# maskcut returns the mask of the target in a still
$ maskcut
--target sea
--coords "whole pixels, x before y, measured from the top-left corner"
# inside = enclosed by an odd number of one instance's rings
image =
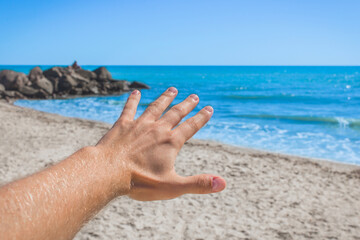
[[[327,67],[317,66],[106,66],[111,73],[114,79],[144,82],[150,86],[151,90],[142,90],[142,98],[138,108],[137,117],[141,114],[151,102],[170,86],[176,87],[179,93],[173,104],[178,103],[194,92],[199,96],[200,102],[189,118],[206,105],[211,105],[214,109],[214,115],[207,125],[197,133],[194,137],[198,139],[207,139],[233,145],[308,157],[317,158],[360,165],[360,67],[342,66],[331,66]],[[17,100],[16,105],[66,116],[82,118],[112,123],[118,118],[129,94],[119,96],[99,97],[87,97],[63,100]],[[0,69],[10,69],[27,73],[35,66],[0,66]],[[94,70],[99,66],[81,66],[85,69]],[[44,70],[52,66],[39,66]]]

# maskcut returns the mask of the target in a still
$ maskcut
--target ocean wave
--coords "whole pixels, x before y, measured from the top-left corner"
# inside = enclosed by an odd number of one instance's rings
[[[247,100],[253,100],[270,99],[282,99],[291,98],[295,98],[295,96],[293,95],[228,95],[224,97],[230,99]],[[297,98],[299,98],[298,95]]]
[[[286,94],[282,95],[227,95],[222,97],[225,99],[238,100],[242,100],[244,101],[249,100],[254,101],[258,100],[279,101],[303,102],[310,102],[308,101],[315,102],[320,102],[318,101],[324,102],[333,101],[337,102],[352,100],[360,100],[360,98],[358,97],[350,97],[342,96],[342,98],[336,97],[327,97],[321,96],[323,97],[309,96],[302,96],[290,94]]]
[[[236,115],[236,117],[243,118],[253,119],[274,120],[281,120],[297,122],[305,123],[326,124],[333,125],[337,125],[344,128],[348,127],[352,128],[356,128],[360,129],[360,119],[351,119],[340,117],[322,117],[300,116],[293,116],[273,115],[262,114],[258,115]]]

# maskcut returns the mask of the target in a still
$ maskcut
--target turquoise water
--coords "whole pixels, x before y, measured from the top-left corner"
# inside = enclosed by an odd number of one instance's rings
[[[108,66],[109,70],[116,79],[136,80],[144,82],[151,86],[152,90],[143,90],[141,103],[139,107],[138,115],[142,113],[148,104],[169,86],[178,87],[179,93],[175,103],[179,102],[192,93],[198,94],[200,98],[200,103],[196,110],[208,104],[213,106],[215,110],[213,118],[195,137],[202,139],[210,139],[236,145],[285,153],[333,160],[350,163],[360,164],[360,67],[229,67],[197,66],[191,67],[181,66],[177,67],[167,66]],[[119,115],[128,95],[116,97],[97,97],[62,100],[42,100],[37,101],[19,100],[14,104],[72,117],[79,117],[113,123]],[[33,66],[0,66],[0,68],[9,68],[27,73]],[[84,69],[94,69],[98,66],[85,66]]]

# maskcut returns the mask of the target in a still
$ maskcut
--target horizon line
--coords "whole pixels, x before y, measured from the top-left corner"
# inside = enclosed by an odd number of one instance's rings
[[[146,65],[148,64],[143,65],[139,64],[129,65],[118,64],[120,65],[114,64],[81,64],[80,67],[83,66],[116,66],[133,67],[131,66],[138,67],[360,67],[360,65],[161,65],[163,64],[155,65]],[[69,66],[72,64],[0,64],[0,66]]]

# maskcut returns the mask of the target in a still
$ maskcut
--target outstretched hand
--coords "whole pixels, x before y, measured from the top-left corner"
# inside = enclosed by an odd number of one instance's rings
[[[185,177],[179,175],[175,172],[174,165],[176,157],[184,143],[209,121],[213,113],[213,109],[209,106],[205,107],[195,115],[179,125],[182,119],[192,111],[199,102],[199,97],[193,94],[163,114],[177,94],[177,90],[171,87],[152,103],[138,119],[134,120],[138,104],[140,100],[140,92],[136,90],[130,95],[122,113],[120,117],[113,126],[102,138],[96,146],[88,146],[81,149],[62,161],[37,173],[10,183],[0,188],[0,236],[5,239],[39,239],[71,239],[88,220],[115,197],[125,195],[137,200],[144,201],[171,199],[187,193],[203,194],[218,192],[224,189],[226,185],[225,180],[217,176],[206,174]]]
[[[127,195],[134,199],[144,201],[171,199],[187,193],[201,194],[212,193],[221,191],[225,188],[226,184],[225,180],[218,176],[207,174],[185,177],[179,175],[175,172],[174,165],[176,157],[185,142],[189,139],[209,121],[213,113],[213,108],[209,106],[205,107],[194,116],[179,125],[182,119],[190,113],[195,108],[199,101],[198,95],[193,94],[188,97],[182,102],[174,106],[162,116],[164,112],[175,98],[178,92],[176,88],[170,86],[157,100],[152,103],[138,119],[134,120],[138,104],[142,94],[137,90],[133,91],[129,97],[120,117],[109,132],[99,141],[95,148],[110,162],[117,162],[116,166],[127,169],[129,184]]]

